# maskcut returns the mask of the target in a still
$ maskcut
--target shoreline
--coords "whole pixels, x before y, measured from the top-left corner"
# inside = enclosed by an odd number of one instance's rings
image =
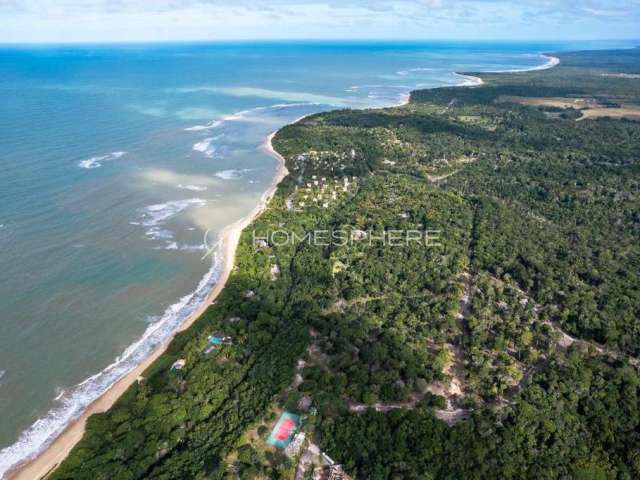
[[[92,414],[106,412],[143,373],[148,367],[164,353],[176,334],[189,328],[207,309],[223,290],[234,266],[236,250],[243,230],[252,223],[267,207],[277,190],[278,185],[289,172],[286,168],[285,159],[273,148],[272,140],[281,128],[297,123],[310,116],[322,112],[317,112],[304,115],[282,126],[268,136],[259,148],[278,161],[277,169],[271,184],[261,197],[259,202],[247,216],[225,227],[220,234],[220,241],[222,246],[223,264],[219,279],[200,306],[188,316],[169,338],[159,346],[137,366],[118,380],[88,406],[80,416],[69,423],[61,433],[43,450],[35,456],[17,464],[6,472],[5,480],[41,480],[49,476],[65,459],[71,451],[83,437],[87,420]],[[543,70],[554,67],[561,62],[559,58],[546,55],[541,55],[549,60],[545,65],[528,69],[506,72],[484,72],[487,73],[510,73]],[[483,85],[484,81],[479,77],[452,72],[466,81],[456,87],[474,87]],[[372,108],[392,108],[409,105],[411,98],[411,91],[401,95],[399,102],[385,107]]]
[[[90,404],[80,416],[69,424],[46,448],[35,457],[17,465],[6,473],[6,480],[39,480],[47,477],[61,464],[75,446],[83,437],[87,420],[92,414],[106,412],[143,373],[152,363],[164,353],[176,334],[189,328],[207,309],[223,290],[235,263],[235,254],[243,230],[252,223],[267,207],[282,179],[288,174],[284,158],[272,147],[272,140],[278,131],[273,131],[259,148],[278,161],[277,169],[271,184],[261,197],[260,201],[248,215],[223,229],[220,235],[223,253],[223,267],[217,282],[200,307],[188,317],[168,340],[160,345],[140,364],[113,384],[108,390]]]
[[[494,74],[501,73],[505,74],[522,73],[547,70],[555,67],[561,63],[560,58],[555,56],[543,54],[540,56],[547,59],[547,61],[544,65],[523,69],[481,72],[488,74]],[[475,87],[484,85],[485,83],[481,77],[457,72],[454,72],[455,75],[464,79],[463,83],[455,86],[457,87]]]

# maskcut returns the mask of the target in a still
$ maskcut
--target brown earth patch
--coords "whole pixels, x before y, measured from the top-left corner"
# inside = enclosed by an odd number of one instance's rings
[[[631,120],[640,121],[640,107],[623,107],[619,108],[594,108],[583,110],[581,112],[583,116],[576,121],[579,121],[592,118],[625,118]]]

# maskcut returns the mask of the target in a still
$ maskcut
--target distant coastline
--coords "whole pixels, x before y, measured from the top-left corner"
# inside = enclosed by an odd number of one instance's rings
[[[555,67],[560,64],[560,58],[552,55],[545,54],[541,54],[542,57],[547,59],[546,63],[542,65],[525,69],[519,69],[507,70],[496,72],[491,73],[509,73],[528,72],[535,71],[544,70]]]
[[[108,390],[90,404],[82,414],[74,420],[41,452],[36,456],[18,464],[8,471],[6,478],[13,480],[32,480],[41,479],[47,476],[60,465],[83,436],[87,420],[92,414],[106,412],[130,386],[140,379],[143,372],[159,357],[165,352],[176,333],[186,330],[202,315],[221,293],[234,266],[235,254],[242,231],[254,221],[267,207],[277,190],[278,185],[288,174],[285,164],[285,159],[273,148],[272,141],[279,130],[270,133],[260,148],[278,161],[278,165],[272,183],[262,196],[260,201],[250,214],[225,228],[220,235],[221,252],[223,263],[218,280],[201,305],[187,317],[173,335],[160,345],[141,363],[114,383]],[[543,65],[524,69],[485,73],[512,73],[550,69],[561,63],[559,58],[546,55],[541,56],[549,60]],[[476,87],[485,84],[481,77],[454,72],[455,75],[464,79],[457,87]],[[386,108],[402,106],[410,104],[410,91],[401,95],[399,102]],[[314,113],[302,116],[289,124],[295,124]]]
[[[560,64],[560,58],[551,55],[543,54],[540,57],[548,59],[546,63],[542,65],[529,68],[484,72],[482,73],[520,73],[546,70],[554,67]],[[481,77],[465,73],[461,73],[455,72],[455,75],[463,79],[463,83],[457,86],[470,87],[480,86],[485,83]]]

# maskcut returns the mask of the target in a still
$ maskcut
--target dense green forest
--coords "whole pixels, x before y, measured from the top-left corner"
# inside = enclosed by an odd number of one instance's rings
[[[303,413],[305,434],[356,479],[640,479],[640,377],[637,358],[640,351],[640,80],[627,75],[640,72],[640,49],[562,54],[559,67],[544,71],[482,75],[484,86],[414,91],[407,106],[379,110],[339,111],[314,115],[281,130],[273,141],[290,170],[267,209],[242,235],[234,269],[220,297],[192,327],[178,335],[167,350],[107,413],[91,416],[83,439],[50,479],[175,479],[292,478],[298,461],[262,444],[282,408]],[[348,231],[348,241],[311,242],[305,233]],[[205,355],[208,337],[218,331],[234,340]],[[275,242],[271,233],[285,230],[297,241]],[[177,358],[187,361],[182,371],[168,371]],[[407,231],[427,233],[418,241],[407,241]]]

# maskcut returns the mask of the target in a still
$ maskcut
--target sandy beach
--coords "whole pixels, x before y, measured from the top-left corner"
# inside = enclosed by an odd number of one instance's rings
[[[89,406],[82,415],[71,423],[42,453],[33,459],[17,467],[8,474],[7,478],[13,480],[39,480],[47,477],[67,456],[73,448],[82,438],[87,420],[93,414],[107,411],[117,400],[167,348],[171,340],[168,340],[154,351],[144,362],[114,383],[112,387]],[[206,310],[222,291],[231,272],[234,264],[236,251],[242,231],[249,225],[264,211],[275,192],[279,183],[288,173],[285,166],[284,158],[275,151],[272,145],[272,140],[277,132],[273,132],[266,140],[261,149],[278,160],[278,165],[276,174],[269,188],[262,196],[261,200],[251,213],[242,219],[226,227],[221,234],[224,262],[220,278],[208,296],[205,302],[185,320],[178,331],[182,331],[190,327]]]
[[[484,81],[479,77],[465,74],[455,73],[456,76],[462,78],[463,82],[456,86],[463,87],[469,87],[480,86],[484,84]]]
[[[543,54],[540,56],[548,61],[541,65],[534,67],[522,69],[517,69],[507,70],[496,72],[491,73],[516,73],[537,71],[550,69],[560,64],[560,59],[554,56]]]
[[[560,58],[548,55],[540,55],[548,61],[542,65],[524,69],[487,72],[485,73],[520,73],[545,70],[552,68],[560,64]],[[456,85],[462,87],[471,87],[480,86],[486,83],[479,77],[455,72],[455,75],[463,79],[463,83]]]

